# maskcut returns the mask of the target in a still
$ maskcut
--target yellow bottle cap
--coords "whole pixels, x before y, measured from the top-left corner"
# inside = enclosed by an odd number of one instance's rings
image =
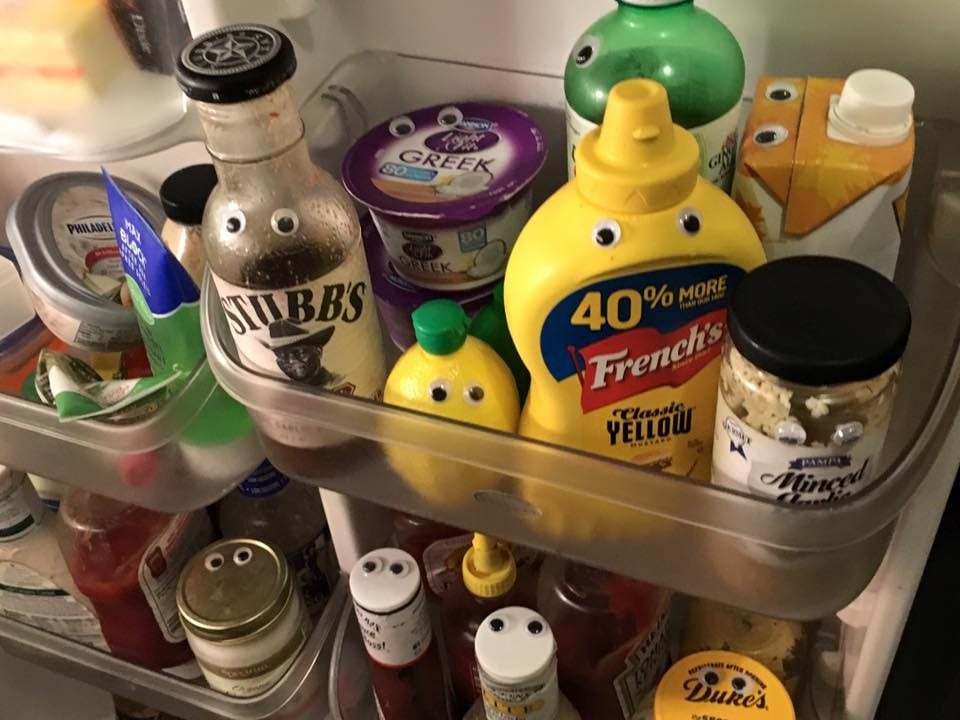
[[[777,678],[762,665],[744,656],[724,651],[707,651],[687,656],[671,667],[663,677],[656,691],[654,703],[654,720],[688,720],[692,717],[716,717],[728,720],[795,720],[796,716],[789,694]]]
[[[464,583],[469,592],[478,597],[485,598],[492,598],[504,595],[512,588],[516,580],[516,564],[511,551],[505,544],[489,536],[475,532],[472,543],[472,547],[468,549],[463,559],[462,570]]]
[[[630,214],[654,212],[678,205],[691,194],[697,182],[700,151],[696,140],[691,133],[673,124],[666,91],[663,86],[653,80],[633,79],[620,82],[610,91],[602,125],[585,136],[576,149],[576,183],[581,193],[592,203],[614,213]]]

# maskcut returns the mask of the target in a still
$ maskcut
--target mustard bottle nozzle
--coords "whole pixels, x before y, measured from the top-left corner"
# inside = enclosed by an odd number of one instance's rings
[[[616,213],[645,213],[659,211],[678,204],[691,193],[696,183],[699,163],[699,145],[691,134],[673,123],[666,91],[657,81],[634,79],[617,83],[610,92],[602,125],[587,135],[576,150],[576,176],[574,180],[582,194],[593,203]]]
[[[512,553],[505,544],[487,535],[475,533],[471,545],[463,559],[462,570],[464,583],[467,589],[475,596],[489,598],[501,596],[511,589],[516,579],[516,565]]]

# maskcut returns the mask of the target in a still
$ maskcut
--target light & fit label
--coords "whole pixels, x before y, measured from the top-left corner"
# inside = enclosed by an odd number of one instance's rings
[[[396,668],[411,665],[424,655],[429,649],[432,639],[431,625],[423,588],[421,587],[413,599],[405,606],[393,612],[385,614],[374,613],[355,603],[355,610],[368,655],[380,665]]]
[[[12,619],[86,645],[92,646],[104,651],[109,651],[102,634],[98,620],[91,611],[66,591],[25,565],[10,561],[0,561],[0,613]]]
[[[9,494],[0,501],[0,542],[7,542],[15,540],[30,532],[40,521],[43,517],[44,509],[42,502],[31,484],[24,477]]]
[[[744,272],[735,266],[716,263],[664,269],[605,280],[580,288],[563,299],[550,311],[543,325],[540,345],[545,365],[571,403],[576,401],[582,414],[580,445],[590,449],[605,448],[604,454],[653,469],[708,481],[721,348],[726,331],[726,301]]]
[[[624,720],[635,720],[637,714],[649,704],[650,696],[668,666],[669,658],[668,636],[669,628],[669,603],[666,602],[655,624],[647,635],[641,639],[626,658],[624,671],[614,680],[614,687],[621,709]]]
[[[741,104],[737,103],[730,111],[710,123],[690,129],[700,148],[701,160],[698,174],[729,194],[731,189],[735,170],[736,152],[739,120],[741,112]],[[567,108],[567,152],[569,176],[573,177],[575,173],[574,152],[582,137],[598,126],[582,117],[568,103]]]
[[[380,398],[386,374],[379,325],[364,255],[358,243],[339,267],[304,285],[273,290],[254,290],[233,285],[218,277],[214,277],[223,308],[234,340],[245,364],[264,373],[345,395]]]
[[[176,599],[177,585],[181,571],[190,558],[213,540],[213,530],[206,512],[201,511],[176,516],[164,531],[144,554],[139,566],[139,583],[145,598],[153,613],[164,638],[169,642],[176,643],[184,640],[186,636],[180,621]]]
[[[713,455],[713,483],[764,497],[784,504],[797,505],[828,504],[838,502],[866,490],[877,477],[879,456],[886,432],[886,426],[867,428],[860,439],[846,446],[812,447],[784,444],[751,427],[734,413],[720,395],[718,402]]]
[[[123,275],[119,251],[114,233],[114,229],[104,189],[89,185],[80,185],[66,190],[58,196],[53,205],[51,219],[54,239],[59,252],[77,278],[98,295],[111,295],[118,291]]]
[[[558,717],[560,696],[557,677],[556,659],[540,677],[520,684],[512,685],[500,683],[479,668],[483,704],[487,720],[515,720],[519,718],[526,720],[554,720]]]

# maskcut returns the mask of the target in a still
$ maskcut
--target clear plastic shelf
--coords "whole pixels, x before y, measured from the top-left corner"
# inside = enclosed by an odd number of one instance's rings
[[[369,664],[352,603],[348,602],[342,610],[333,644],[328,683],[331,720],[376,720],[378,715],[371,683]]]
[[[53,408],[8,395],[0,395],[0,457],[6,465],[93,492],[160,511],[177,512],[201,508],[217,500],[229,491],[263,460],[263,451],[252,428],[230,441],[218,444],[209,440],[198,425],[218,416],[218,399],[224,398],[207,363],[203,361],[181,389],[155,413],[141,421],[121,425],[92,420],[62,423]]]
[[[327,686],[335,633],[345,604],[349,607],[347,581],[343,576],[297,659],[276,685],[262,694],[249,698],[235,698],[163,673],[145,669],[95,649],[0,616],[0,645],[10,653],[47,668],[186,720],[293,720],[301,718],[325,718],[329,710]]]
[[[249,407],[270,460],[286,473],[319,486],[453,525],[474,529],[687,593],[770,615],[805,620],[827,616],[848,604],[869,582],[884,555],[898,515],[930,471],[944,472],[939,456],[960,451],[960,426],[955,423],[960,407],[960,285],[941,270],[929,247],[931,224],[945,178],[960,169],[960,133],[954,124],[923,124],[898,279],[911,302],[915,320],[881,478],[864,494],[829,508],[792,508],[715,487],[705,486],[598,457],[365,401],[328,394],[251,372],[240,365],[211,282],[203,286],[203,329],[210,365],[225,390]],[[558,79],[424,59],[368,53],[346,60],[330,81],[353,98],[340,109],[355,120],[359,106],[370,123],[419,105],[470,96],[512,102],[532,111],[548,127],[553,161],[542,178],[541,194],[562,177],[563,127]],[[422,478],[411,485],[393,470],[389,455],[422,467]],[[349,142],[349,118],[330,124],[327,148],[335,155],[336,141]],[[320,448],[289,441],[291,428],[306,428]]]

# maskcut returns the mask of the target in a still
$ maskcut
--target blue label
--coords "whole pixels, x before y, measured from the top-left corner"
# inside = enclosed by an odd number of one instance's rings
[[[239,491],[242,495],[253,498],[266,497],[276,494],[287,486],[289,479],[267,461],[267,459],[245,480],[239,486]]]
[[[398,177],[413,181],[430,183],[437,176],[438,172],[434,170],[430,170],[410,165],[388,162],[383,165],[380,169],[380,174],[393,177]]]
[[[153,316],[168,316],[184,303],[195,303],[199,301],[199,291],[189,275],[167,248],[154,230],[109,174],[103,170],[109,205],[120,251],[120,257],[125,273],[136,281]]]

